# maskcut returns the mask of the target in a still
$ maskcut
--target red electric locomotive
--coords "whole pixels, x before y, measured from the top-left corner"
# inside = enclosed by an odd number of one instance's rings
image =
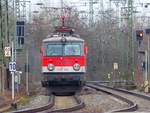
[[[55,32],[54,34],[49,36],[45,39],[43,40],[42,49],[42,86],[48,88],[53,93],[75,93],[75,92],[80,90],[83,85],[85,81],[86,66],[87,46],[84,40],[80,38],[79,37],[79,36],[74,34],[73,31],[73,29],[67,27],[61,26],[63,27],[57,27]]]

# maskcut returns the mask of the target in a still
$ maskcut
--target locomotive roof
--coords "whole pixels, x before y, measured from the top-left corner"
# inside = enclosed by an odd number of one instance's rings
[[[53,36],[49,37],[43,40],[43,42],[61,42],[63,37],[64,38],[65,38],[67,42],[84,42],[84,40],[83,39],[72,36],[63,36],[65,37],[61,36]]]

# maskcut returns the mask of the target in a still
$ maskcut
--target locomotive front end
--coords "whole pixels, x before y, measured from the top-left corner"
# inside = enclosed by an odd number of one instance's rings
[[[48,38],[44,40],[43,40],[42,59],[42,78],[43,76],[42,82],[42,86],[45,87],[49,88],[53,91],[51,92],[56,92],[60,91],[61,88],[62,92],[64,91],[63,87],[68,88],[66,89],[71,88],[67,91],[74,92],[82,87],[85,81],[86,63],[86,52],[84,40],[82,39],[71,36],[58,36],[57,38],[55,37]],[[59,90],[56,89],[59,88]]]

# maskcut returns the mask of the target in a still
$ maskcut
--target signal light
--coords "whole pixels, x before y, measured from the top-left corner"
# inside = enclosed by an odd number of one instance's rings
[[[144,33],[143,30],[136,30],[136,38],[138,42],[139,40],[139,45],[140,45],[142,40],[143,40]]]
[[[142,32],[139,34],[141,38],[142,36],[143,38],[143,33]]]

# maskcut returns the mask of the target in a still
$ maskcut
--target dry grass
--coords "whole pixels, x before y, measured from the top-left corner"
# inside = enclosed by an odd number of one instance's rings
[[[29,103],[30,101],[30,97],[28,96],[23,96],[21,97],[20,98],[18,103],[17,101],[17,105],[19,105],[23,106]]]

